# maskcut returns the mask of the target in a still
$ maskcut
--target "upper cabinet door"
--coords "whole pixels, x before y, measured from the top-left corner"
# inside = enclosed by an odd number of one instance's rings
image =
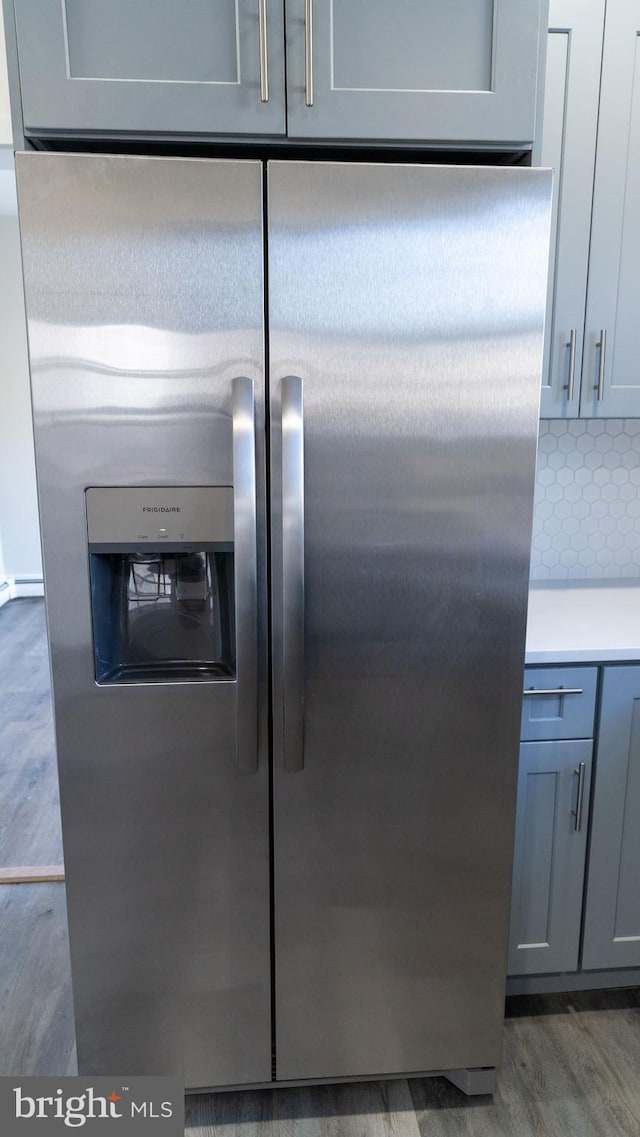
[[[592,417],[623,417],[640,415],[640,254],[640,0],[617,0],[607,5],[595,179],[581,407],[581,415]]]
[[[392,140],[436,140],[456,142],[525,143],[534,137],[537,65],[540,7],[537,0],[431,0],[338,0],[287,0],[287,79],[289,136],[299,138]]]
[[[555,168],[550,264],[541,409],[543,418],[577,417],[579,408],[593,185],[605,0],[551,0],[547,52],[542,133],[534,156],[537,164]]]
[[[201,134],[239,133],[285,134],[283,15],[281,0],[137,0],[14,0],[15,6],[25,132],[36,136],[47,132]]]

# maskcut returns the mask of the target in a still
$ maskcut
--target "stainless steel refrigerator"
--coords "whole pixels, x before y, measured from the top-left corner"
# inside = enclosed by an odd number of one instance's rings
[[[178,1073],[190,1088],[254,1085],[445,1071],[467,1090],[487,1090],[500,1058],[530,534],[548,249],[551,173],[517,168],[197,159],[27,153],[17,159],[39,489],[61,793],[75,1012],[81,1073]]]

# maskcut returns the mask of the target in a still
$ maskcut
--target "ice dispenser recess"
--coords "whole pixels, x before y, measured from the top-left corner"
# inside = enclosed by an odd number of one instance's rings
[[[235,675],[233,492],[231,487],[93,487],[86,490],[86,500],[95,672],[97,683],[139,683],[233,679]]]

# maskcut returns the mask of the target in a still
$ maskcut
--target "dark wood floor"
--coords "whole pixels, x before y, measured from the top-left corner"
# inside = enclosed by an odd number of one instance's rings
[[[637,1137],[640,1132],[640,991],[623,990],[604,992],[510,999],[506,1018],[503,1064],[495,1097],[467,1098],[442,1078],[192,1097],[187,1100],[187,1133],[193,1137],[393,1137]]]
[[[44,607],[42,599],[22,599],[12,601],[0,608],[0,867],[50,865],[62,863],[62,846]]]
[[[62,1075],[75,1073],[75,1038],[73,1021],[64,883],[0,885],[0,1076],[33,1074]]]
[[[621,990],[604,992],[510,999],[505,1024],[504,1061],[495,1098],[468,1099],[441,1078],[188,1097],[186,1132],[190,1137],[640,1137],[640,991]],[[0,885],[0,1075],[63,1074],[75,1072],[73,1023],[63,884]],[[52,839],[58,821],[41,601],[15,601],[0,610],[0,786],[4,848],[32,862],[35,852],[53,862],[59,849]],[[49,833],[49,845],[30,831],[41,824]],[[52,818],[41,815],[51,808]]]

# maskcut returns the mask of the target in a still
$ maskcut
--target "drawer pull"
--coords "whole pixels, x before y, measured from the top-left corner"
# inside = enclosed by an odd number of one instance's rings
[[[575,818],[574,832],[579,832],[582,825],[582,821],[584,794],[585,772],[586,766],[585,762],[580,762],[574,770],[574,774],[578,776],[578,785],[576,805],[576,809],[571,811]]]
[[[568,381],[564,388],[567,392],[567,401],[570,402],[574,400],[575,378],[576,353],[577,329],[571,329],[570,334],[570,338],[566,345],[569,349],[569,370]]]
[[[602,401],[604,397],[605,371],[606,339],[606,329],[601,329],[599,342],[597,341],[596,346],[599,350],[598,382],[595,386],[598,401]]]
[[[553,689],[538,689],[533,687],[523,690],[523,696],[543,696],[566,695],[579,695],[583,694],[583,689],[577,688],[569,688],[561,686]]]

